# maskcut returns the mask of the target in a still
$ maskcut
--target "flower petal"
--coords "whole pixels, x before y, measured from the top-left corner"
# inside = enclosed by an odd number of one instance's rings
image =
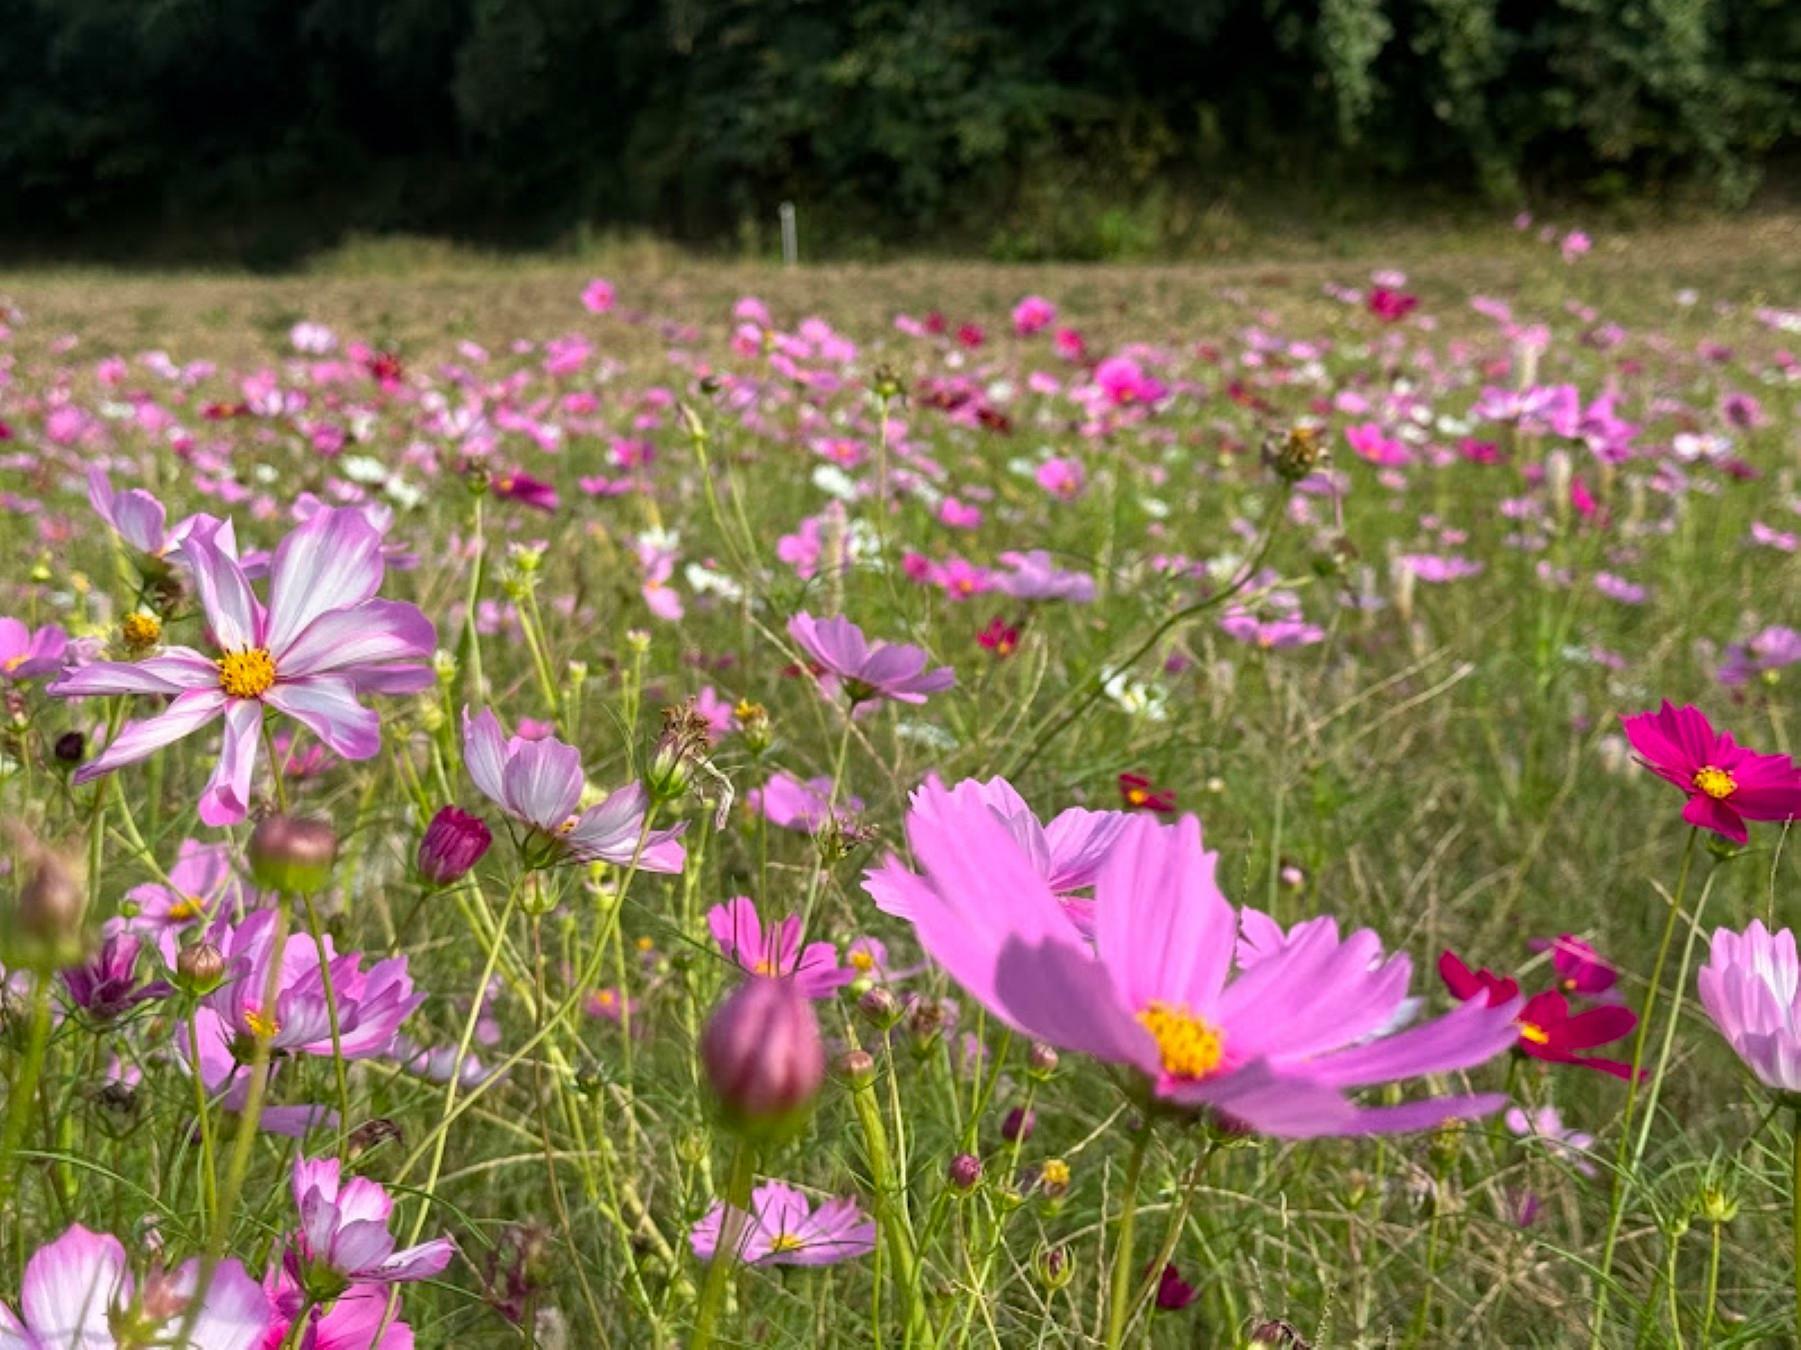
[[[321,510],[292,532],[278,545],[271,568],[268,645],[274,652],[285,652],[302,632],[324,613],[357,605],[373,596],[383,577],[379,535],[359,510],[341,508]]]

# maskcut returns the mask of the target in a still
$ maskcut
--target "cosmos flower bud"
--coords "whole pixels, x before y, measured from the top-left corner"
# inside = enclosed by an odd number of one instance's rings
[[[1718,1225],[1731,1222],[1737,1215],[1739,1207],[1738,1198],[1728,1186],[1715,1179],[1710,1179],[1701,1186],[1696,1202],[1697,1213],[1706,1223]]]
[[[871,385],[872,392],[880,399],[886,401],[900,396],[905,389],[900,375],[892,365],[884,363],[875,368]]]
[[[1010,1110],[1004,1119],[1001,1128],[1002,1139],[1010,1143],[1027,1141],[1035,1130],[1036,1119],[1035,1113],[1028,1108],[1016,1107]]]
[[[836,1071],[852,1087],[866,1086],[875,1080],[875,1060],[867,1051],[857,1049],[846,1052],[837,1062]]]
[[[1055,1073],[1059,1065],[1059,1056],[1057,1050],[1046,1043],[1034,1041],[1030,1046],[1027,1057],[1027,1070],[1029,1075],[1039,1081],[1047,1080]]]
[[[5,963],[45,972],[78,964],[85,955],[83,923],[87,896],[76,866],[54,851],[26,838],[21,840],[21,865],[25,879],[14,897],[9,914],[0,915],[0,934],[5,935]]]
[[[947,1180],[952,1190],[959,1194],[967,1195],[979,1185],[983,1176],[983,1166],[979,1158],[969,1153],[960,1153],[953,1158],[947,1170]]]
[[[1074,1277],[1074,1264],[1066,1248],[1059,1246],[1041,1246],[1034,1255],[1032,1262],[1032,1270],[1040,1285],[1048,1291],[1054,1292],[1065,1288]]]
[[[885,1031],[894,1026],[901,1013],[899,1002],[889,990],[879,985],[866,990],[858,1000],[858,1009],[867,1021],[878,1029]]]
[[[823,1081],[825,1062],[823,1043],[811,1005],[790,980],[758,977],[745,980],[715,1009],[701,1037],[700,1049],[703,1066],[726,1123],[746,1136],[768,1142],[789,1136],[802,1126]]]
[[[204,940],[196,944],[182,949],[176,960],[176,972],[182,988],[192,995],[201,996],[217,987],[226,974],[226,962],[220,949],[211,942]]]
[[[337,837],[327,821],[279,814],[264,818],[256,826],[248,843],[247,854],[253,879],[265,889],[296,895],[314,894],[328,883],[337,852]]]
[[[417,867],[421,877],[432,885],[445,886],[461,879],[480,861],[492,844],[492,833],[481,819],[453,805],[446,805],[435,814],[421,837],[417,857]]]
[[[59,735],[53,745],[53,755],[58,762],[65,765],[74,765],[80,762],[85,752],[85,736],[78,730],[70,730]]]

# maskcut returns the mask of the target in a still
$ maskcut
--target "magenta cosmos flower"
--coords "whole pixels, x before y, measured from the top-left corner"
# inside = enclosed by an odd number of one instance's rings
[[[179,845],[176,862],[168,871],[167,882],[145,882],[128,890],[125,897],[131,906],[127,923],[132,932],[154,938],[167,965],[174,966],[183,932],[197,926],[203,928],[221,916],[236,922],[253,892],[239,879],[234,868],[232,851],[225,844],[208,844],[188,838]]]
[[[883,698],[915,704],[923,703],[927,696],[953,687],[956,675],[948,666],[926,671],[927,653],[912,644],[869,643],[860,629],[842,616],[818,620],[803,610],[789,619],[788,632],[820,669],[822,687],[829,680],[841,684],[852,706]]]
[[[1001,821],[959,808],[948,791],[927,787],[907,818],[908,840],[925,874],[904,879],[915,928],[924,949],[974,997],[1019,1033],[1138,1071],[1153,1098],[1176,1107],[1207,1108],[1262,1134],[1296,1138],[1416,1129],[1494,1111],[1506,1101],[1499,1095],[1445,1097],[1388,1107],[1358,1107],[1346,1090],[1472,1067],[1500,1054],[1515,1041],[1517,1001],[1496,1009],[1474,1002],[1416,1027],[1386,1035],[1405,999],[1412,964],[1403,954],[1384,958],[1377,937],[1366,929],[1341,940],[1335,921],[1296,930],[1289,942],[1237,978],[1229,978],[1239,929],[1237,915],[1215,884],[1216,855],[1203,850],[1198,820],[1188,815],[1170,827],[1140,815],[1126,823],[1100,871],[1096,886],[1095,941],[1088,942]]]
[[[839,967],[835,945],[824,941],[801,945],[801,915],[791,915],[764,931],[754,902],[744,895],[712,908],[707,915],[708,928],[724,954],[745,971],[754,975],[790,977],[798,991],[810,999],[826,998],[856,977],[854,969]]]
[[[1692,825],[1716,833],[1741,844],[1749,841],[1745,820],[1782,821],[1801,817],[1801,773],[1786,755],[1762,755],[1736,744],[1729,734],[1716,732],[1702,713],[1691,704],[1678,708],[1665,699],[1658,710],[1622,718],[1624,733],[1643,765],[1688,795],[1682,817]]]
[[[445,1270],[456,1250],[453,1240],[441,1237],[397,1252],[388,1224],[394,1203],[383,1186],[367,1178],[355,1177],[343,1183],[336,1158],[310,1159],[296,1158],[292,1176],[292,1191],[301,1220],[283,1262],[300,1285],[316,1297],[333,1299],[353,1283],[387,1284],[425,1280]]]
[[[362,691],[395,692],[424,688],[434,677],[423,661],[434,650],[435,627],[414,605],[373,598],[383,576],[380,536],[355,509],[323,510],[287,536],[275,552],[266,607],[256,596],[239,563],[211,539],[195,534],[183,542],[180,555],[189,565],[217,657],[176,645],[140,662],[96,662],[69,673],[49,687],[52,695],[71,697],[133,693],[174,697],[167,709],[151,719],[128,723],[98,757],[75,773],[78,784],[134,762],[222,717],[226,726],[221,754],[199,803],[199,818],[213,827],[238,823],[246,816],[264,716],[270,709],[295,719],[344,759],[367,760],[380,749],[380,718],[357,698]]]
[[[139,1286],[130,1271],[123,1245],[114,1236],[95,1233],[76,1223],[55,1241],[43,1246],[27,1261],[20,1296],[20,1316],[0,1303],[0,1346],[8,1350],[109,1350],[122,1345],[168,1344],[189,1315],[189,1304],[198,1286],[200,1262],[192,1259],[171,1273],[153,1273]],[[185,1345],[198,1350],[253,1350],[260,1346],[273,1315],[268,1299],[238,1261],[227,1258],[216,1269]]]
[[[1022,851],[1045,886],[1060,899],[1070,917],[1086,934],[1093,931],[1093,902],[1077,894],[1092,888],[1108,855],[1130,818],[1127,812],[1069,808],[1044,825],[1008,781],[998,776],[987,781],[964,780],[947,790],[935,775],[912,794],[911,805],[918,810],[929,792],[948,811],[988,817],[999,822]],[[892,854],[881,866],[866,872],[864,885],[879,910],[903,918],[911,918],[910,901],[915,876]]]
[[[281,955],[275,1008],[261,1007],[271,960],[276,913],[261,909],[236,926],[217,924],[210,937],[226,959],[227,980],[204,1000],[234,1034],[269,1036],[274,1050],[328,1056],[333,1054],[329,1013],[317,946],[310,934],[289,934]],[[414,995],[405,955],[386,958],[364,972],[360,952],[337,956],[328,934],[325,943],[339,1023],[339,1042],[345,1059],[368,1058],[386,1053],[401,1024],[425,1000],[425,995]]]
[[[783,1182],[770,1180],[752,1190],[750,1214],[740,1220],[743,1226],[737,1255],[748,1265],[827,1266],[866,1255],[875,1249],[875,1227],[850,1196],[827,1200],[814,1209],[801,1191]],[[711,1262],[716,1253],[727,1206],[718,1201],[690,1232],[690,1245],[698,1259]]]
[[[1784,928],[1772,934],[1755,919],[1742,934],[1721,927],[1713,934],[1708,962],[1698,973],[1698,991],[1704,1008],[1732,1049],[1763,1084],[1783,1093],[1801,1093],[1801,964],[1793,931]]]
[[[628,867],[638,850],[650,798],[637,782],[609,794],[601,803],[577,814],[586,783],[577,749],[551,736],[529,741],[518,736],[504,737],[498,720],[490,709],[472,718],[466,707],[463,713],[465,761],[471,778],[485,795],[554,846],[553,853],[584,862],[602,861]],[[638,867],[649,872],[681,873],[686,855],[676,839],[686,827],[685,822],[645,834]]]
[[[67,653],[68,641],[65,631],[57,625],[45,625],[33,630],[16,618],[0,616],[0,681],[26,681],[56,672],[63,664]]]

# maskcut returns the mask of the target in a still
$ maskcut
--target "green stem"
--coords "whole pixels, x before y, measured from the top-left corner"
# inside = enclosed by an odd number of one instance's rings
[[[472,546],[474,550],[467,594],[462,643],[466,665],[465,697],[471,702],[480,703],[486,700],[486,682],[484,678],[480,637],[477,616],[485,569],[486,557],[484,530],[484,497],[477,495],[474,500],[472,516]]]
[[[4,1209],[17,1177],[14,1156],[23,1138],[46,1055],[51,1021],[51,974],[41,970],[34,978],[26,1055],[18,1073],[11,1083],[3,1132],[0,1136],[0,1210]]]
[[[1793,1144],[1792,1195],[1793,1280],[1796,1298],[1795,1319],[1798,1343],[1801,1343],[1801,1108],[1797,1108]]]
[[[347,1163],[351,1123],[346,1061],[343,1055],[339,1014],[324,932],[312,898],[309,894],[302,897],[309,930],[314,943],[320,970],[327,1013],[339,1110],[338,1159],[341,1167]]]
[[[1703,1350],[1711,1344],[1712,1330],[1716,1311],[1723,1224],[1716,1222],[1711,1225],[1710,1248],[1704,1307],[1702,1318],[1700,1339]]]
[[[913,1236],[901,1205],[901,1185],[895,1176],[872,1074],[851,1084],[852,1105],[863,1133],[873,1191],[874,1216],[893,1266],[894,1282],[907,1299],[908,1340],[922,1339],[930,1344],[932,1337],[917,1269],[917,1254]]]
[[[1109,1306],[1109,1318],[1106,1344],[1109,1350],[1117,1350],[1123,1343],[1131,1300],[1132,1258],[1139,1183],[1151,1136],[1151,1129],[1148,1122],[1139,1127],[1128,1162],[1122,1208],[1117,1224]]]
[[[1669,1241],[1667,1256],[1667,1294],[1672,1340],[1677,1350],[1685,1350],[1680,1323],[1680,1292],[1678,1266],[1680,1235],[1679,1231],[1672,1231]]]
[[[706,1275],[689,1350],[705,1350],[713,1341],[715,1328],[732,1272],[737,1263],[744,1227],[750,1220],[751,1194],[755,1170],[755,1149],[748,1140],[740,1140],[735,1147],[728,1177],[717,1243]]]
[[[1608,1225],[1596,1293],[1596,1303],[1589,1344],[1590,1350],[1601,1350],[1611,1288],[1611,1277],[1626,1200],[1628,1152],[1632,1145],[1631,1126],[1636,1105],[1640,1071],[1659,988],[1680,913],[1699,830],[1691,827],[1682,855],[1676,889],[1670,905],[1636,1031],[1618,1149],[1612,1179]]]
[[[199,1039],[195,1006],[190,1006],[186,1020],[190,1049],[192,1056],[192,1075],[202,1156],[202,1194],[204,1211],[209,1217],[215,1212],[217,1201],[217,1166],[207,1093],[204,1080],[199,1068]]]

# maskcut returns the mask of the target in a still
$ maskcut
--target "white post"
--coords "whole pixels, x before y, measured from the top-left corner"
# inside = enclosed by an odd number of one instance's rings
[[[784,201],[779,205],[779,214],[783,260],[785,266],[794,268],[798,263],[798,244],[796,214],[796,208],[792,202]]]

